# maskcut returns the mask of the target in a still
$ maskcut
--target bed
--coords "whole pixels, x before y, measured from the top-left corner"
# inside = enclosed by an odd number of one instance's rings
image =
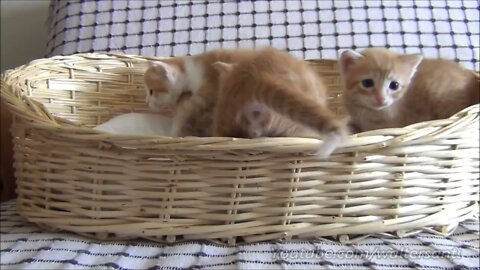
[[[360,50],[372,46],[381,46],[402,52],[421,53],[430,57],[442,57],[456,60],[468,68],[479,70],[480,33],[478,1],[463,0],[429,1],[243,1],[106,1],[52,1],[48,24],[50,36],[46,56],[65,55],[82,52],[109,52],[158,56],[173,56],[195,54],[215,48],[256,47],[271,45],[306,59],[319,58],[337,58],[341,51],[348,48]],[[64,232],[50,232],[27,222],[15,213],[15,201],[1,203],[1,269],[168,269],[276,269],[280,268],[297,269],[350,269],[354,268],[375,269],[421,268],[428,269],[480,269],[480,243],[478,218],[460,223],[452,235],[447,236],[436,234],[432,231],[421,232],[399,239],[390,235],[373,235],[346,245],[332,239],[313,239],[309,241],[276,241],[228,246],[218,243],[197,241],[167,244],[144,241],[103,242]]]

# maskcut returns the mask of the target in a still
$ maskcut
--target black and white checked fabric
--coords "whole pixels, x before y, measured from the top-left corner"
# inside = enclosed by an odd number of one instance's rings
[[[479,70],[480,30],[478,0],[387,0],[383,1],[363,0],[248,1],[244,0],[230,1],[137,0],[69,1],[52,0],[50,19],[50,37],[47,56],[85,52],[121,52],[131,54],[170,56],[195,54],[216,48],[255,47],[270,45],[307,59],[318,58],[337,58],[340,51],[351,48],[360,50],[372,46],[387,47],[400,52],[421,53],[428,57],[443,57],[457,60],[467,67]],[[405,269],[411,268],[430,269],[480,269],[480,241],[478,220],[463,222],[452,236],[447,237],[424,233],[401,239],[370,237],[349,246],[326,240],[295,242],[269,242],[228,247],[207,242],[190,242],[166,245],[141,240],[124,242],[101,242],[66,233],[49,233],[26,221],[14,213],[15,202],[1,204],[1,227],[0,265],[2,269],[241,269]]]
[[[1,269],[152,269],[169,269],[173,270],[192,269],[414,269],[432,269],[443,270],[480,269],[480,242],[478,221],[468,221],[461,224],[452,236],[446,237],[423,233],[402,239],[390,239],[371,237],[350,245],[343,245],[336,242],[326,240],[287,242],[278,243],[272,242],[227,246],[206,242],[189,242],[165,245],[146,241],[100,242],[68,233],[48,233],[18,216],[14,210],[15,202],[1,203],[0,250],[1,261],[0,265]]]
[[[351,0],[316,0],[266,1],[226,0],[222,1],[184,0],[130,0],[65,1],[53,0],[51,9],[49,51],[47,56],[83,52],[119,52],[154,56],[174,56],[196,54],[215,48],[256,47],[268,44],[280,49],[285,49],[302,58],[336,58],[343,49],[362,49],[373,46],[387,47],[400,52],[421,53],[428,57],[442,57],[457,60],[467,67],[479,70],[480,33],[478,0]]]

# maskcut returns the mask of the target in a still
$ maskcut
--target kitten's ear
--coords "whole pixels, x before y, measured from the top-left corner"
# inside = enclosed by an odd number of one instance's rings
[[[398,59],[407,67],[407,72],[409,72],[409,74],[408,78],[410,79],[413,77],[417,70],[418,65],[420,64],[423,58],[423,56],[418,54],[408,54],[404,55],[400,55]]]
[[[152,67],[154,67],[156,62],[154,61],[148,61],[147,63],[149,68]]]
[[[407,54],[405,55],[400,55],[399,57],[400,61],[404,63],[410,68],[416,70],[416,69],[423,59],[423,56],[419,54]]]
[[[173,83],[177,80],[178,77],[180,72],[179,71],[176,67],[170,64],[160,61],[149,61],[148,63],[149,67],[153,69],[155,71],[154,74],[156,75],[157,79],[165,80],[165,79]]]
[[[351,67],[355,64],[355,61],[364,57],[363,55],[359,53],[352,50],[346,50],[341,53],[339,61],[341,71],[343,74],[349,71]]]
[[[218,61],[212,64],[212,65],[217,71],[221,73],[228,72],[232,70],[234,66],[234,64],[222,62],[220,61]]]

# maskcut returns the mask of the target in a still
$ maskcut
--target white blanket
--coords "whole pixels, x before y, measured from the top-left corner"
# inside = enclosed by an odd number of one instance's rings
[[[167,117],[158,114],[148,113],[128,113],[115,117],[104,123],[95,127],[95,129],[111,133],[129,135],[148,135],[169,136],[170,132],[171,123],[171,119]]]

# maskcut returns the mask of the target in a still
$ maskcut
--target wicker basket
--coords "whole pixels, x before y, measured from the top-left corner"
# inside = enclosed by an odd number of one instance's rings
[[[145,238],[171,242],[183,239],[208,239],[228,242],[335,236],[343,242],[374,233],[402,236],[425,229],[448,234],[457,223],[478,213],[479,187],[479,105],[474,105],[447,119],[419,123],[403,128],[377,130],[354,135],[327,161],[316,160],[312,154],[320,140],[299,138],[243,139],[221,138],[179,138],[111,135],[90,128],[117,115],[132,111],[147,111],[141,77],[148,57],[107,54],[80,54],[37,60],[2,75],[1,93],[3,102],[15,116],[13,128],[19,213],[31,221],[52,229],[66,230],[103,239]],[[331,106],[342,115],[341,88],[335,60],[317,60],[309,62],[323,76],[331,91]]]

